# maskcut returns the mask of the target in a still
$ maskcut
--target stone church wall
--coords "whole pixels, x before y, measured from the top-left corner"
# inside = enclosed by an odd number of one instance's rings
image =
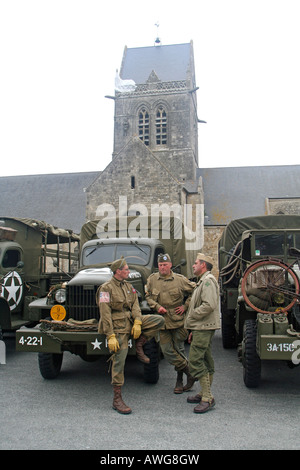
[[[196,175],[197,158],[195,146],[195,141],[197,141],[197,125],[191,120],[195,120],[195,116],[190,111],[190,96],[185,92],[176,90],[176,82],[174,82],[174,88],[172,88],[172,93],[158,93],[155,88],[156,84],[146,85],[151,91],[151,95],[144,93],[135,93],[124,96],[118,96],[115,102],[115,122],[114,145],[113,160],[130,140],[133,137],[138,136],[138,123],[139,110],[145,106],[149,114],[149,147],[153,153],[169,170],[179,181],[194,180]],[[167,145],[156,145],[156,129],[155,125],[156,121],[156,112],[159,105],[163,106],[167,114]]]
[[[153,156],[146,146],[136,138],[133,142],[129,143],[126,149],[113,159],[100,176],[88,189],[87,194],[87,219],[90,220],[96,217],[97,210],[98,206],[104,203],[108,203],[114,205],[118,214],[119,200],[119,196],[127,196],[128,207],[134,204],[143,204],[150,212],[151,204],[180,204],[180,200],[181,186]]]
[[[218,264],[218,243],[223,233],[225,226],[204,226],[204,244],[202,252],[212,257],[214,261],[214,266],[212,272],[218,280],[219,271]]]

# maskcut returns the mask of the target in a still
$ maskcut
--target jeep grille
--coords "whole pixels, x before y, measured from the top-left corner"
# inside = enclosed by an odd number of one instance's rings
[[[69,318],[72,318],[78,321],[82,321],[93,318],[99,320],[99,309],[95,302],[96,292],[99,286],[89,285],[78,286],[76,285],[67,286],[67,302],[66,306]]]

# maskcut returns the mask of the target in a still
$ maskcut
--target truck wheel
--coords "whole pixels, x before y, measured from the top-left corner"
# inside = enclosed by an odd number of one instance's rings
[[[266,314],[277,312],[284,313],[289,311],[299,299],[300,287],[298,276],[293,269],[281,261],[268,259],[263,259],[252,264],[245,270],[242,281],[241,288],[242,294],[248,306],[258,312]]]
[[[154,338],[146,342],[143,348],[146,356],[150,358],[150,364],[144,364],[144,379],[146,383],[150,383],[154,384],[158,382],[159,376],[159,364],[160,350],[159,345]]]
[[[221,324],[222,340],[223,348],[226,349],[235,348],[237,345],[236,333],[234,319],[234,311],[230,310],[226,310],[222,312]]]
[[[38,359],[40,372],[44,379],[53,379],[57,377],[59,375],[61,368],[63,358],[63,354],[53,353],[38,353]]]
[[[244,336],[242,346],[242,352],[243,374],[244,381],[245,385],[249,388],[254,388],[258,386],[260,381],[261,373],[261,361],[256,351],[256,342],[257,328],[255,320],[246,320],[244,326]]]

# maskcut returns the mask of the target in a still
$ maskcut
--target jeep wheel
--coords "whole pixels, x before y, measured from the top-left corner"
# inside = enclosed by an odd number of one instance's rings
[[[146,356],[150,358],[150,364],[144,364],[144,378],[146,383],[152,383],[154,384],[158,382],[159,376],[159,362],[160,350],[159,345],[154,338],[146,342],[143,348]]]
[[[244,381],[245,385],[249,388],[254,388],[258,386],[260,381],[261,373],[261,361],[256,351],[256,341],[257,329],[255,320],[246,320],[244,326],[244,336],[242,346],[242,352],[243,374]]]
[[[53,379],[57,377],[59,375],[61,368],[63,358],[63,354],[47,353],[38,353],[38,359],[40,372],[44,379]]]

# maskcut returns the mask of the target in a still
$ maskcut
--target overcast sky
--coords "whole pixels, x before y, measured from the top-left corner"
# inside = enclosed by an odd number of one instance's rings
[[[104,96],[114,94],[115,71],[120,68],[124,47],[136,47],[153,46],[156,35],[160,36],[163,45],[193,42],[196,72],[198,116],[208,124],[199,124],[199,167],[278,165],[299,164],[300,148],[300,67],[299,56],[300,34],[300,0],[164,0],[147,2],[143,0],[117,0],[105,2],[101,0],[0,0],[0,176],[28,174],[97,171],[103,170],[111,160],[113,148],[113,130],[114,102]]]

